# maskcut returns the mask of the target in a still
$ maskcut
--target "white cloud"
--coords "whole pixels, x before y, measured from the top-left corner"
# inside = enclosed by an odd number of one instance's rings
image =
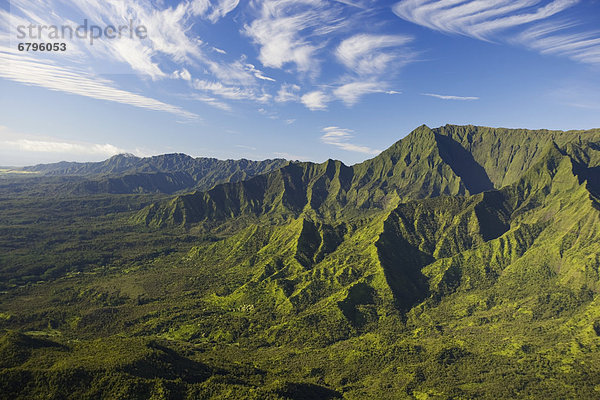
[[[600,64],[600,35],[596,32],[568,33],[564,32],[573,26],[566,24],[560,25],[550,24],[540,24],[526,30],[517,36],[515,41],[538,51],[543,54],[553,54],[571,58],[577,61],[592,64]]]
[[[578,4],[581,0],[556,0],[546,3],[539,0],[503,0],[487,1],[473,0],[469,1],[459,0],[440,1],[422,0],[405,0],[394,4],[393,9],[394,13],[401,18],[432,29],[447,33],[464,35],[483,40],[501,40],[526,46],[543,54],[552,54],[569,58],[579,62],[594,64],[600,64],[600,36],[597,31],[577,32],[564,32],[575,26],[556,19],[556,15]]]
[[[54,65],[49,62],[44,62],[19,53],[12,49],[0,46],[0,60],[4,64],[0,71],[0,77],[29,85],[44,87],[51,90],[58,91],[125,104],[147,109],[168,112],[189,119],[195,119],[199,116],[179,107],[151,98],[116,88],[113,82],[76,69]]]
[[[301,96],[299,95],[300,87],[294,84],[283,84],[280,88],[274,100],[281,103],[286,102],[300,102],[312,111],[328,109],[326,104],[336,99],[343,101],[348,106],[353,106],[359,101],[361,97],[367,94],[377,93],[396,94],[401,93],[393,90],[386,90],[387,84],[383,82],[373,81],[354,81],[336,86],[333,90],[329,89],[322,89],[309,92]]]
[[[189,3],[181,3],[174,7],[170,7],[160,10],[147,3],[138,2],[134,0],[125,0],[117,2],[99,2],[91,0],[79,0],[73,3],[86,17],[90,18],[90,23],[100,23],[114,21],[133,21],[134,26],[144,26],[147,30],[147,39],[143,40],[136,38],[124,37],[120,39],[101,39],[96,47],[87,49],[94,55],[106,54],[129,63],[134,70],[147,74],[153,78],[165,76],[156,72],[157,67],[153,69],[149,67],[156,64],[155,58],[160,54],[168,55],[174,61],[178,63],[188,61],[192,58],[198,59],[202,58],[200,47],[201,41],[188,35],[191,22],[189,20]]]
[[[210,59],[201,49],[215,56],[211,51],[226,55],[224,50],[206,45],[194,34],[198,30],[191,29],[200,17],[214,22],[232,12],[239,5],[239,0],[203,0],[183,1],[169,7],[163,2],[153,3],[136,0],[118,0],[101,2],[94,0],[78,0],[58,6],[59,0],[50,0],[41,3],[36,0],[19,0],[11,3],[11,14],[0,9],[0,22],[5,22],[7,27],[15,26],[14,21],[27,25],[33,21],[45,25],[65,25],[65,20],[52,10],[87,20],[89,25],[94,24],[105,26],[131,20],[134,27],[143,25],[147,30],[147,39],[124,37],[120,39],[98,38],[91,47],[87,42],[75,39],[73,47],[69,42],[69,52],[61,55],[49,53],[39,54],[28,60],[28,69],[37,69],[39,74],[52,68],[73,72],[83,78],[96,79],[93,71],[119,74],[134,71],[153,80],[169,77],[189,82],[191,87],[211,93],[209,95],[198,95],[195,99],[224,110],[231,110],[228,104],[216,98],[249,100],[264,103],[272,98],[261,85],[275,80],[249,62],[244,55],[232,62]],[[63,89],[50,78],[47,82],[34,76],[29,80],[26,73],[4,72],[4,76],[20,82],[78,94],[172,112],[190,118],[195,115],[179,108],[139,95],[118,90],[114,82],[99,80],[92,85],[83,84],[78,88],[74,85],[66,85]],[[209,75],[201,80],[194,80],[188,68],[195,74]],[[77,26],[82,22],[67,21],[67,25]],[[79,45],[77,57],[73,58],[71,51],[77,49]],[[98,88],[103,82],[112,89]],[[14,33],[15,29],[10,29],[6,34]],[[86,72],[81,67],[85,62]]]
[[[335,96],[343,101],[346,105],[351,106],[357,103],[360,98],[361,97],[366,94],[375,93],[384,93],[385,91],[382,84],[378,82],[364,82],[358,81],[345,84],[337,88],[333,92]]]
[[[189,82],[190,80],[191,82],[191,75],[189,71],[187,69],[183,68],[183,69],[179,71],[175,71],[173,74],[175,78],[179,78]]]
[[[344,0],[333,0],[343,4],[354,7],[364,9],[368,8],[369,4],[368,5],[368,0],[366,1],[360,2],[356,1]]]
[[[336,50],[336,55],[339,61],[348,68],[360,74],[380,74],[385,72],[390,62],[396,60],[403,55],[395,51],[382,51],[382,49],[398,47],[406,44],[412,41],[412,37],[400,35],[383,35],[357,34],[343,41]],[[405,50],[404,57],[411,58],[411,53]]]
[[[293,101],[299,101],[300,97],[298,93],[300,91],[300,87],[295,84],[282,84],[274,101],[282,103]]]
[[[43,137],[14,132],[4,126],[0,126],[0,148],[5,151],[37,153],[53,153],[67,155],[85,155],[110,157],[112,155],[129,152],[124,149],[108,143],[103,144],[84,142],[67,141],[49,137]]]
[[[207,12],[211,4],[210,0],[192,0],[190,4],[190,9],[193,15],[197,15],[201,16],[206,15]]]
[[[276,80],[265,75],[262,71],[258,69],[252,64],[247,62],[247,57],[243,54],[238,61],[227,63],[210,60],[206,60],[205,62],[212,74],[221,82],[225,84],[237,84],[249,87],[256,86],[258,83],[257,79],[261,81],[274,81]]]
[[[1,18],[15,21],[21,17],[27,21],[25,25],[32,23],[48,26],[70,26],[73,30],[86,19],[88,26],[95,25],[104,27],[130,21],[134,29],[142,26],[147,30],[146,38],[132,37],[128,30],[120,37],[110,39],[103,35],[90,43],[89,36],[85,39],[74,38],[65,40],[69,49],[67,53],[61,54],[63,63],[77,52],[77,60],[72,60],[80,64],[84,59],[89,66],[93,60],[96,70],[104,68],[111,69],[116,65],[121,64],[142,75],[155,79],[163,78],[167,76],[160,66],[158,60],[165,56],[178,63],[203,58],[200,48],[201,40],[190,35],[191,22],[189,18],[192,5],[184,1],[175,7],[159,8],[152,4],[135,0],[104,1],[86,0],[78,0],[70,2],[61,2],[57,0],[42,2],[35,0],[20,0],[11,2],[10,16]],[[9,34],[16,36],[15,24],[11,23]],[[66,19],[62,15],[71,15],[77,22]],[[53,57],[47,54],[39,57]],[[56,12],[60,8],[61,16]],[[8,12],[0,10],[3,14]]]
[[[258,93],[254,90],[250,88],[244,88],[233,86],[226,86],[219,82],[214,82],[198,79],[193,80],[193,87],[199,90],[210,92],[214,94],[228,99],[239,100],[254,100],[263,103],[268,101],[271,97],[271,96],[264,92]]]
[[[327,108],[327,104],[330,100],[329,96],[325,93],[317,90],[318,91],[313,91],[306,94],[301,97],[301,101],[305,106],[311,110],[324,110]]]
[[[321,137],[321,142],[332,145],[347,151],[357,152],[361,153],[374,155],[379,154],[382,150],[373,149],[366,146],[357,145],[349,142],[349,140],[353,138],[353,131],[348,129],[341,128],[334,126],[323,128],[322,132],[324,133]]]
[[[246,86],[251,86],[255,84],[256,80],[253,73],[245,66],[243,60],[239,60],[229,63],[218,62],[210,60],[205,60],[208,68],[214,77],[224,84],[230,85],[234,84]]]
[[[234,10],[239,5],[239,0],[212,0],[193,0],[189,5],[192,15],[204,17],[214,23]]]
[[[187,69],[183,68],[179,73],[179,75],[183,80],[188,81],[188,82],[192,80],[192,75]]]
[[[428,93],[423,93],[422,95],[436,98],[446,100],[455,100],[464,101],[479,100],[479,97],[467,96],[442,95],[438,94]]]
[[[279,117],[277,113],[266,109],[261,107],[261,108],[258,109],[258,112],[263,115],[270,119],[275,120],[279,119]]]
[[[483,39],[489,38],[492,33],[513,27],[545,19],[558,13],[576,4],[579,0],[556,0],[532,10],[534,6],[540,5],[541,0],[501,0],[487,1],[473,0],[469,1],[459,0],[436,1],[428,0],[405,0],[397,3],[393,6],[393,12],[401,18],[429,28],[444,32],[465,35]]]
[[[136,22],[146,27],[148,32],[147,36],[152,45],[152,50],[160,52],[171,56],[173,60],[179,62],[188,61],[190,57],[201,58],[201,53],[199,47],[201,43],[195,38],[188,36],[191,22],[188,19],[188,3],[180,3],[176,8],[167,8],[163,10],[157,10],[149,6],[144,7],[139,5],[136,1],[128,0],[129,6],[125,11],[118,12],[112,11],[108,11],[107,16],[111,18],[119,17],[125,20],[132,17],[132,13],[137,16]]]
[[[281,68],[287,64],[294,64],[298,71],[316,73],[319,67],[319,62],[316,56],[318,50],[324,46],[328,35],[351,21],[340,17],[339,10],[328,2],[321,0],[265,0],[260,3],[259,17],[244,27],[243,32],[260,46],[259,59],[264,66],[276,68]]]
[[[213,23],[217,21],[221,18],[225,16],[235,9],[239,5],[239,0],[218,0],[217,4],[213,5],[213,9],[211,13],[208,17]]]
[[[90,141],[68,140],[56,137],[35,135],[13,131],[8,127],[0,126],[0,156],[7,165],[21,166],[41,163],[56,162],[63,160],[76,161],[97,161],[104,160],[117,154],[133,154],[139,157],[146,157],[160,153],[156,151],[145,148],[125,149],[114,144]]]
[[[66,154],[89,155],[102,155],[107,157],[126,152],[126,151],[110,144],[80,143],[37,140],[23,139],[0,141],[5,148],[10,148],[17,151]]]
[[[268,81],[275,82],[275,79],[265,76],[263,72],[255,68],[256,67],[252,64],[247,63],[246,65],[245,63],[245,68],[250,72],[258,79]]]
[[[359,77],[350,78],[346,77],[346,81],[333,90],[333,95],[344,102],[348,107],[356,104],[363,95],[374,93],[381,93],[396,94],[400,92],[387,90],[389,78],[399,71],[401,66],[413,60],[415,52],[403,46],[413,40],[412,37],[401,35],[389,35],[357,34],[342,41],[334,53],[339,61]]]
[[[148,76],[153,80],[167,76],[161,69],[157,63],[152,60],[154,52],[150,47],[143,45],[138,39],[124,38],[121,39],[112,41],[110,46],[106,46],[112,54],[112,56],[115,60],[129,64],[135,71]]]
[[[213,97],[200,95],[196,94],[194,94],[190,97],[193,99],[207,104],[219,109],[226,111],[231,111],[231,107],[226,103],[218,99]]]

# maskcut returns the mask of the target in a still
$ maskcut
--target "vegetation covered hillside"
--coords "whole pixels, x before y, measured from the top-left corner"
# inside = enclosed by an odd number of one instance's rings
[[[212,158],[193,158],[184,154],[170,154],[141,158],[128,154],[119,154],[101,162],[78,163],[74,162],[62,162],[51,164],[43,164],[14,170],[21,173],[17,180],[13,174],[8,183],[12,185],[14,190],[23,190],[23,187],[36,187],[43,186],[45,191],[49,190],[58,195],[92,195],[104,193],[121,194],[144,193],[164,193],[171,194],[184,191],[199,190],[207,190],[218,184],[226,182],[237,182],[258,175],[276,170],[290,162],[280,159],[258,161],[242,160],[220,160]]]
[[[5,186],[0,196],[0,297],[0,393],[3,398],[276,399],[437,399],[600,398],[600,130],[567,132],[515,130],[449,125],[436,129],[421,126],[375,158],[350,167],[332,159],[322,164],[294,163],[249,179],[216,185],[209,190],[174,196],[159,194],[73,194],[38,200],[30,188],[17,192]]]

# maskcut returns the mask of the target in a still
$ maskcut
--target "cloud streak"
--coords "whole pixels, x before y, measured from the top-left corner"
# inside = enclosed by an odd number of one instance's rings
[[[325,92],[316,90],[318,91],[313,91],[306,94],[301,97],[301,102],[308,108],[313,111],[318,110],[323,110],[327,109],[327,104],[331,99]]]
[[[346,151],[357,152],[365,154],[374,155],[379,154],[382,150],[373,149],[367,146],[357,145],[350,142],[353,137],[353,131],[348,129],[340,128],[335,126],[331,126],[322,129],[323,134],[321,137],[321,141],[326,144],[335,146]]]
[[[340,9],[323,0],[265,0],[260,3],[259,16],[244,27],[243,32],[255,42],[260,48],[258,58],[264,66],[274,68],[281,68],[288,64],[293,64],[299,72],[317,74],[319,67],[319,62],[316,54],[325,44],[328,35],[351,22],[348,18],[341,18]]]
[[[185,96],[225,111],[231,111],[231,100],[256,102],[263,104],[273,101],[279,103],[296,102],[314,111],[325,110],[331,101],[341,101],[348,107],[355,106],[365,94],[388,92],[391,78],[403,63],[410,62],[413,54],[406,46],[413,37],[396,34],[354,33],[357,18],[370,18],[368,9],[373,6],[368,0],[332,2],[325,0],[266,0],[243,3],[238,0],[185,0],[172,5],[162,2],[150,3],[139,0],[118,0],[114,1],[80,0],[65,3],[60,0],[50,0],[41,3],[34,0],[13,1],[10,14],[0,9],[0,21],[6,23],[7,34],[14,40],[14,21],[26,25],[32,22],[44,25],[66,25],[76,26],[81,23],[68,20],[64,15],[101,26],[132,20],[133,26],[142,25],[148,30],[147,38],[97,39],[92,47],[77,39],[68,42],[69,52],[60,55],[45,53],[18,62],[27,64],[27,72],[36,71],[28,81],[27,74],[16,71],[6,72],[2,76],[25,84],[41,86],[54,90],[171,112],[191,119],[193,114],[178,107],[118,88],[118,82],[96,79],[102,72],[113,74],[134,73],[143,79],[162,81],[173,79],[188,82],[191,92]],[[233,57],[225,50],[203,41],[200,36],[203,29],[217,23],[236,10],[247,22],[238,31],[242,38],[256,43],[258,52],[255,61],[243,53]],[[283,74],[292,74],[283,85],[276,82]],[[60,71],[57,78],[45,81],[53,69]],[[328,74],[326,79],[318,79],[326,67]],[[63,86],[53,81],[64,82],[68,74],[69,84]],[[79,88],[75,87],[76,80],[84,84]]]
[[[251,88],[246,88],[235,86],[228,86],[216,81],[208,81],[199,79],[195,79],[192,84],[195,89],[209,92],[227,99],[236,100],[252,100],[263,103],[268,101],[271,96],[265,93],[259,93]]]
[[[444,100],[449,100],[468,101],[479,100],[479,97],[469,96],[463,96],[445,95],[429,93],[422,93],[423,96],[427,96],[436,98]]]
[[[600,64],[600,36],[597,32],[565,33],[572,26],[568,24],[559,25],[547,24],[540,24],[540,25],[527,29],[516,37],[515,42],[520,43],[543,54],[551,54],[570,58],[576,61],[591,64]]]
[[[97,156],[108,157],[122,153],[127,153],[127,151],[114,145],[106,143],[102,144],[95,143],[66,141],[53,138],[28,135],[14,132],[3,126],[0,126],[0,146],[5,151],[12,151],[36,153],[58,154],[65,155]]]
[[[68,42],[68,55],[77,50],[78,57],[55,59],[52,64],[67,69],[81,66],[81,60],[85,59],[90,70],[112,73],[129,73],[133,71],[140,76],[158,80],[170,77],[177,77],[192,82],[188,69],[191,65],[196,70],[202,67],[225,85],[255,86],[257,81],[273,81],[250,63],[245,63],[245,56],[240,60],[230,63],[211,59],[203,52],[204,48],[226,55],[224,50],[206,45],[190,28],[202,18],[214,23],[236,9],[240,0],[203,0],[183,1],[174,6],[166,6],[161,2],[154,4],[138,0],[101,1],[93,0],[79,0],[63,4],[58,0],[51,0],[41,3],[34,0],[20,0],[12,3],[10,13],[0,9],[0,21],[6,22],[6,37],[15,40],[16,24],[27,25],[33,22],[41,25],[68,26],[76,27],[80,24],[66,19],[60,15],[68,14],[85,20],[91,25],[105,26],[131,20],[133,26],[143,26],[148,31],[145,39],[125,37],[110,39],[103,37],[96,39],[93,46],[76,38]],[[39,54],[34,60],[46,65],[53,55]],[[131,68],[124,71],[123,66]],[[6,39],[4,45],[9,46]]]
[[[337,48],[335,53],[338,60],[348,68],[361,75],[367,75],[380,74],[386,71],[389,64],[403,56],[407,59],[411,58],[411,53],[405,50],[403,54],[396,49],[414,40],[410,36],[398,35],[386,35],[358,34],[344,40]]]
[[[540,6],[541,0],[504,0],[486,1],[474,0],[470,1],[456,0],[435,1],[429,0],[405,0],[394,4],[393,12],[402,19],[436,30],[448,33],[459,34],[475,37],[481,39],[488,39],[494,33],[506,29],[545,19],[550,17],[577,4],[579,0],[555,0],[544,6]]]
[[[49,62],[43,62],[15,52],[11,49],[0,46],[0,60],[4,66],[0,70],[0,77],[22,83],[46,88],[52,90],[129,105],[150,110],[167,112],[188,119],[197,119],[199,116],[180,107],[138,94],[117,88],[111,81],[71,68],[54,65]]]
[[[232,111],[232,108],[226,103],[216,98],[209,96],[205,96],[197,94],[192,94],[191,98],[198,101],[202,102],[216,108],[226,111]]]
[[[393,5],[393,12],[400,18],[431,29],[446,33],[468,36],[482,40],[498,40],[521,45],[542,53],[566,57],[578,62],[593,64],[600,64],[600,36],[597,31],[591,32],[573,32],[574,25],[557,19],[559,14],[577,5],[581,0],[555,0],[545,4],[540,0],[503,0],[487,1],[473,0],[469,1],[459,0],[434,1],[430,0],[403,0]]]
[[[20,151],[44,153],[74,154],[81,155],[100,155],[108,157],[118,154],[127,152],[126,151],[110,144],[80,143],[51,141],[22,139],[10,140],[1,142],[5,148],[11,148]]]
[[[341,100],[348,106],[352,106],[356,104],[363,95],[374,93],[385,93],[386,91],[382,83],[376,82],[366,82],[358,81],[342,85],[334,90],[334,95]]]

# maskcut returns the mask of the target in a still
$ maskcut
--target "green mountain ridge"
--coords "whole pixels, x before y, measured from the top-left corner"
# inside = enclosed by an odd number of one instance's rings
[[[152,205],[141,214],[138,219],[150,225],[161,226],[165,224],[182,224],[233,217],[245,214],[260,215],[273,213],[297,216],[304,210],[312,210],[319,216],[335,218],[340,209],[353,208],[357,210],[386,208],[396,205],[401,199],[430,197],[442,194],[452,195],[469,193],[462,180],[442,158],[433,132],[428,127],[421,127],[374,159],[349,167],[338,161],[329,160],[322,164],[306,163],[297,163],[286,166],[275,172],[236,183],[217,186],[209,191],[179,196],[167,204]]]
[[[243,181],[216,187],[207,192],[197,192],[177,197],[170,202],[152,205],[138,216],[138,220],[156,226],[196,223],[205,220],[223,219],[246,214],[259,215],[282,212],[297,216],[301,211],[312,210],[319,216],[334,218],[341,208],[346,215],[353,210],[376,209],[390,209],[402,201],[446,195],[463,195],[474,194],[500,187],[519,179],[543,154],[544,148],[558,140],[575,158],[589,153],[587,161],[582,159],[587,170],[592,170],[600,164],[600,152],[592,147],[588,153],[581,153],[582,137],[586,143],[600,140],[600,130],[580,132],[502,130],[508,137],[506,141],[516,143],[509,145],[498,141],[498,132],[494,131],[492,147],[480,135],[487,135],[491,128],[448,126],[432,130],[424,125],[371,160],[349,167],[338,161],[329,160],[323,164],[299,163],[287,166],[270,174]],[[506,157],[506,162],[493,164],[481,156],[490,153],[499,158]],[[528,134],[535,136],[533,145],[526,140]],[[470,128],[468,135],[464,128]]]
[[[59,259],[52,259],[56,273],[41,280],[19,275],[16,267],[27,261],[25,253],[34,248],[0,240],[2,273],[13,277],[0,304],[0,323],[9,331],[0,342],[3,366],[0,372],[0,392],[12,398],[49,397],[84,398],[112,397],[151,398],[266,398],[281,399],[326,398],[437,399],[596,398],[600,392],[600,208],[599,198],[600,130],[563,132],[515,130],[450,125],[434,129],[422,126],[373,159],[350,167],[332,159],[322,164],[296,163],[242,181],[219,184],[208,190],[165,198],[141,198],[130,211],[118,211],[112,217],[88,216],[102,225],[87,244],[105,252],[118,251],[116,259],[79,258],[62,268]],[[41,251],[52,254],[72,254],[68,243],[45,243]],[[88,236],[71,210],[71,228],[81,237]],[[12,229],[24,237],[36,237],[25,223]],[[34,376],[33,383],[23,388],[19,383]],[[13,221],[16,211],[0,220]],[[110,225],[119,220],[120,231]]]
[[[124,194],[153,192],[170,194],[194,190],[207,190],[218,184],[228,182],[236,182],[277,169],[289,163],[287,160],[277,159],[260,161],[242,160],[220,160],[212,158],[193,158],[184,154],[170,154],[141,158],[132,155],[120,154],[101,162],[78,163],[74,162],[63,162],[24,167],[20,170],[29,174],[13,177],[13,186],[39,185],[43,184],[53,193],[76,195],[90,195],[103,193]]]

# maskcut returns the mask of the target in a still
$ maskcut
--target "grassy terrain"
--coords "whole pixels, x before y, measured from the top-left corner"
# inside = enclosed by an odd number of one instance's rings
[[[600,398],[600,215],[596,169],[600,162],[597,131],[564,133],[447,126],[433,130],[422,127],[373,160],[349,168],[338,162],[294,164],[244,182],[223,184],[207,192],[171,197],[163,194],[113,195],[38,194],[43,186],[35,185],[16,191],[10,186],[0,187],[0,328],[0,398],[109,398],[176,399],[217,398],[293,399],[320,398],[435,399]]]

